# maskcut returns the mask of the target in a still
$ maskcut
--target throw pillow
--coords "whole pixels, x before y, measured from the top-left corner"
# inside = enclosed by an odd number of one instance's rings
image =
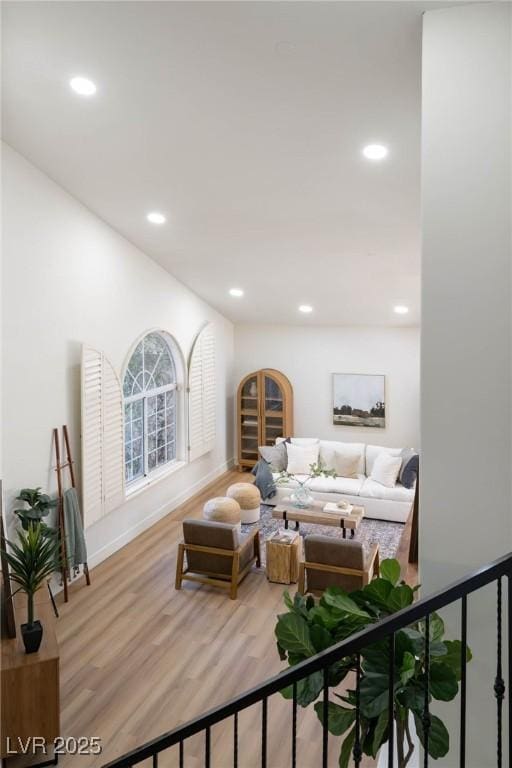
[[[293,437],[290,439],[292,444],[303,446],[310,446],[315,445],[319,443],[319,439],[317,438],[293,438]]]
[[[417,479],[419,468],[419,455],[412,449],[408,448],[404,448],[401,453],[402,459],[402,465],[399,476],[399,480],[404,487],[408,489],[412,489]]]
[[[286,442],[282,442],[274,446],[259,446],[259,452],[261,456],[270,466],[271,471],[276,472],[280,472],[286,470],[287,464],[287,459]]]
[[[348,453],[344,451],[342,452],[336,450],[334,453],[334,468],[338,476],[348,478],[357,478],[357,472],[360,459],[360,453]]]
[[[402,457],[389,454],[382,452],[377,457],[374,462],[370,478],[384,486],[391,488],[395,486],[402,463]]]
[[[309,446],[295,445],[292,443],[287,445],[287,453],[288,457],[287,472],[291,474],[310,474],[310,465],[318,463],[319,449],[319,444]]]

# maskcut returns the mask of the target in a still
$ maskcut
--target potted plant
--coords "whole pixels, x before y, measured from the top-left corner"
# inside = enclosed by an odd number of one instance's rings
[[[15,509],[14,512],[20,520],[24,530],[27,531],[30,524],[36,524],[40,523],[42,526],[43,533],[47,533],[50,529],[42,522],[42,518],[47,516],[51,509],[55,508],[58,504],[58,499],[52,499],[46,494],[41,492],[41,487],[34,488],[36,489],[26,488],[22,489],[16,499],[27,503],[29,507]]]
[[[381,563],[380,576],[360,590],[348,593],[337,587],[329,587],[318,600],[313,597],[296,594],[293,600],[285,593],[287,612],[279,616],[275,630],[278,650],[282,659],[287,659],[290,666],[300,662],[412,603],[418,587],[412,588],[400,580],[400,566],[397,560],[389,559]],[[394,684],[394,726],[396,730],[396,750],[399,768],[406,768],[414,753],[415,743],[412,723],[421,742],[425,744],[423,718],[426,678],[425,651],[425,624],[423,620],[395,633]],[[388,739],[390,729],[388,705],[389,642],[383,641],[362,650],[360,654],[360,745],[362,752],[375,758]],[[444,621],[436,614],[431,614],[429,624],[429,666],[428,680],[429,700],[451,701],[457,695],[461,672],[461,644],[459,640],[444,640]],[[334,736],[344,736],[340,751],[339,768],[347,768],[355,745],[356,695],[355,688],[333,693],[337,701],[328,701],[328,729]],[[442,720],[431,713],[428,752],[434,760],[444,756],[449,752],[449,734]],[[316,701],[323,688],[323,674],[320,670],[297,684],[297,701],[303,708]],[[357,665],[357,657],[346,657],[330,668],[328,675],[329,687],[335,689]],[[318,718],[323,722],[323,702],[317,702],[314,707]],[[291,687],[280,692],[286,698],[292,698]],[[471,660],[470,649],[466,648],[466,660]]]
[[[31,653],[35,652],[40,648],[43,632],[43,628],[39,620],[34,620],[34,595],[44,582],[54,571],[56,566],[58,549],[58,542],[56,538],[46,536],[40,523],[34,524],[29,522],[27,531],[22,529],[17,532],[19,544],[6,541],[8,548],[0,554],[7,560],[10,571],[9,575],[11,580],[19,586],[13,595],[22,590],[27,596],[27,622],[21,625],[22,636],[26,652]]]

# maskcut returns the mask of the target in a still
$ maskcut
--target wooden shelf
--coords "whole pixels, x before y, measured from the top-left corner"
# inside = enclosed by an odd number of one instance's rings
[[[273,445],[276,437],[283,435],[293,435],[293,391],[290,383],[285,375],[274,369],[263,369],[246,375],[239,385],[237,396],[238,426],[238,450],[239,466],[255,466],[258,458],[258,450],[249,449],[248,445]],[[256,385],[257,394],[243,394],[249,387]],[[249,424],[243,423],[246,417],[255,423]],[[281,410],[273,410],[270,406],[276,406]]]

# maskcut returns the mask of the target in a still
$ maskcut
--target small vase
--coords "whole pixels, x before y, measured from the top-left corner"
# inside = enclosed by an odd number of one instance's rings
[[[35,620],[32,625],[26,624],[21,624],[21,632],[26,654],[37,652],[41,644],[43,633],[43,628],[39,620]]]
[[[311,495],[306,487],[301,485],[290,496],[293,506],[302,509],[306,508],[312,505],[314,499]]]

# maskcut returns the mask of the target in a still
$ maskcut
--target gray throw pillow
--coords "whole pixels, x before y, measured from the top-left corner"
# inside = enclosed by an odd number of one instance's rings
[[[260,446],[259,451],[262,458],[269,464],[272,471],[275,472],[280,472],[286,470],[287,464],[287,456],[286,443],[283,442],[278,445],[272,446]]]
[[[419,455],[410,448],[406,448],[401,451],[402,465],[399,476],[400,483],[406,488],[409,489],[413,488],[415,481],[416,481],[419,469]]]

